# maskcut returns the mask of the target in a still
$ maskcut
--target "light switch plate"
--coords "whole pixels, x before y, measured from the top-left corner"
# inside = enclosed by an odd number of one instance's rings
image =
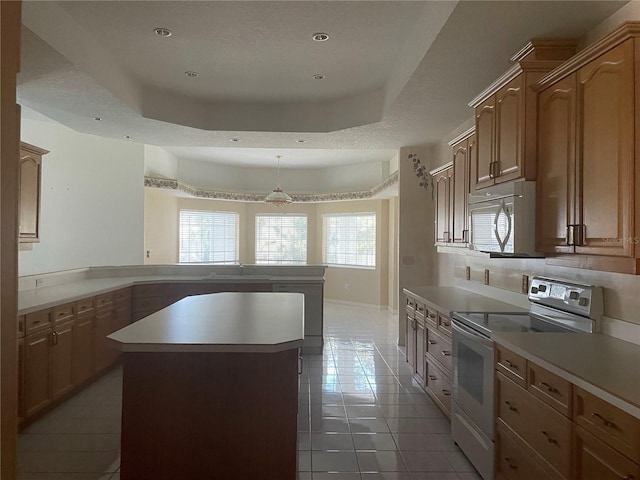
[[[489,285],[489,269],[485,269],[484,272],[484,283],[485,285]]]
[[[526,294],[528,293],[529,285],[529,276],[523,274],[522,277],[521,293]]]
[[[470,266],[466,266],[465,269],[465,278],[468,282],[470,280],[471,276],[471,270]]]

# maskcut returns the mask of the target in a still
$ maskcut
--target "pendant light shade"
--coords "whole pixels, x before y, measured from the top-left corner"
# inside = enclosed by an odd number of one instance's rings
[[[278,162],[277,173],[277,181],[276,188],[269,194],[265,197],[264,202],[275,206],[280,207],[287,205],[293,202],[292,198],[280,188],[280,160],[281,156],[279,154],[277,157]]]

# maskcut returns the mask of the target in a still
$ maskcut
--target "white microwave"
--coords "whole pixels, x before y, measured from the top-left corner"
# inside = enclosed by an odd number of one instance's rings
[[[496,257],[539,257],[543,255],[535,251],[535,227],[536,221],[535,202],[536,189],[534,181],[517,181],[497,185],[469,194],[469,209],[470,249],[488,253]]]

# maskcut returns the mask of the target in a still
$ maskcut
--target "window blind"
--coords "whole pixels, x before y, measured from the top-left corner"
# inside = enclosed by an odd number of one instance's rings
[[[238,252],[238,214],[233,212],[223,212],[188,210],[179,210],[179,263],[238,263],[239,259]]]
[[[307,258],[307,215],[281,214],[279,215],[256,215],[256,243],[255,260],[257,264],[306,264]]]
[[[337,215],[327,214],[323,216],[324,224],[324,262],[331,265],[358,267],[367,267],[371,268],[376,266],[376,213],[354,213]]]

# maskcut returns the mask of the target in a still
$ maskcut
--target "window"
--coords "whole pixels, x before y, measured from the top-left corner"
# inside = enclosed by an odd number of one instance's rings
[[[238,214],[231,212],[223,212],[188,210],[180,210],[179,227],[179,262],[186,263],[206,262],[211,263],[238,263]]]
[[[358,214],[323,215],[324,225],[324,262],[330,265],[357,267],[374,268],[376,264],[376,213],[356,213]]]
[[[256,264],[306,264],[307,254],[307,215],[297,215],[283,214],[281,215],[256,215]]]

